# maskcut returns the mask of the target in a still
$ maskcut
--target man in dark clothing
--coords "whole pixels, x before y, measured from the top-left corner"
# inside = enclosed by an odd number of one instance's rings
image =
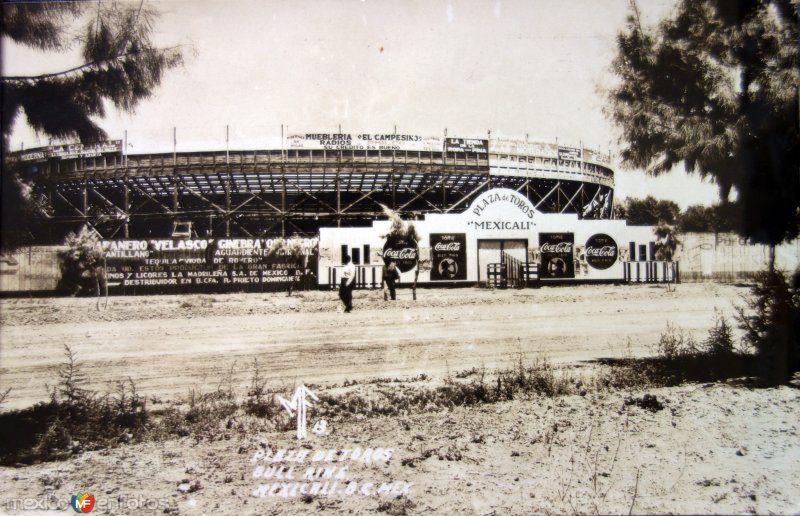
[[[393,261],[389,260],[384,268],[383,273],[382,282],[388,290],[391,298],[391,300],[396,300],[396,284],[400,279],[400,274]],[[386,300],[386,295],[383,296]]]
[[[355,285],[354,281],[356,272],[355,267],[349,255],[345,255],[343,258],[342,276],[340,285],[339,296],[344,304],[344,312],[349,314],[353,309],[352,300],[353,298],[352,293]]]

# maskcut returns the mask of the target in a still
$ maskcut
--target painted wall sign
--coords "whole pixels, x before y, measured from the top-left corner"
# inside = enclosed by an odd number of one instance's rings
[[[573,253],[574,243],[574,233],[541,233],[539,237],[541,258],[540,277],[544,279],[575,278]]]
[[[164,293],[252,291],[282,290],[292,284],[309,280],[311,273],[317,269],[318,251],[317,239],[306,239],[303,256],[298,257],[272,250],[273,240],[260,238],[248,239],[210,239],[199,239],[108,240],[100,243],[106,257],[108,286],[111,293]]]
[[[430,240],[432,261],[431,276],[431,281],[467,280],[466,234],[462,233],[445,234],[441,233],[431,233]]]
[[[537,211],[526,197],[510,189],[494,189],[480,195],[472,204],[467,213],[470,218],[466,224],[477,230],[514,231],[526,231],[534,228],[535,224],[533,220]]]
[[[586,243],[585,255],[587,264],[596,269],[603,270],[607,269],[615,264],[619,255],[619,250],[617,245],[613,238],[605,234],[595,234],[588,239]]]

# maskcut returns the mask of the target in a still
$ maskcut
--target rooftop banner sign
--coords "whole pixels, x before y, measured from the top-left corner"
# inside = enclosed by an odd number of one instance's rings
[[[445,152],[462,152],[488,155],[488,140],[481,139],[446,138],[445,143]]]
[[[443,148],[443,142],[441,138],[431,137],[409,134],[395,134],[365,133],[361,134],[341,133],[306,133],[290,135],[286,138],[287,149],[312,150],[372,150],[441,152]]]
[[[566,147],[558,147],[558,156],[559,160],[578,160],[582,158],[582,152],[580,148]]]
[[[52,146],[27,150],[20,153],[19,156],[20,161],[33,161],[51,159],[60,159],[81,158],[96,157],[110,153],[121,153],[122,149],[122,140],[113,140],[88,144],[78,143]]]

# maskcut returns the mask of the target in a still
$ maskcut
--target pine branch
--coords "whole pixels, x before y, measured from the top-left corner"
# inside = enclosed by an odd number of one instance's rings
[[[64,71],[38,75],[32,76],[16,76],[0,77],[0,83],[10,84],[11,83],[35,83],[44,80],[48,80],[58,78],[69,78],[82,72],[92,70],[102,70],[104,65],[111,66],[116,63],[129,56],[141,54],[141,50],[137,52],[128,52],[117,55],[110,59],[105,59],[86,63]],[[176,50],[184,47],[184,45],[175,45],[177,46],[155,49],[156,52],[166,52]]]

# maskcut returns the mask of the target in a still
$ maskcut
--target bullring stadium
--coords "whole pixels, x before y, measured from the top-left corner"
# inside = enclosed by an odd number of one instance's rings
[[[580,219],[610,219],[613,200],[614,178],[609,155],[586,148],[522,140],[427,137],[411,134],[350,134],[306,133],[282,137],[280,147],[254,150],[218,150],[148,154],[128,154],[121,140],[90,144],[59,145],[13,153],[11,162],[33,186],[33,191],[50,209],[37,240],[44,244],[60,243],[66,234],[87,224],[106,239],[185,237],[257,237],[317,234],[320,227],[363,227],[384,216],[382,206],[387,206],[409,221],[430,214],[461,213],[478,195],[495,188],[508,188],[525,196],[540,213],[575,214]]]

